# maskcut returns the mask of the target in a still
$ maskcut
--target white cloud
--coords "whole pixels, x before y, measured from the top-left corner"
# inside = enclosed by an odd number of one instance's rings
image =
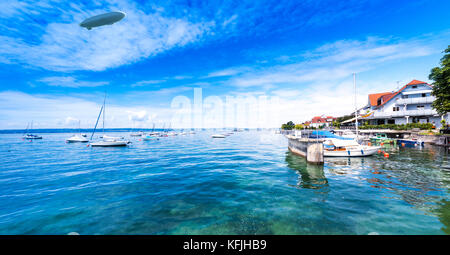
[[[68,118],[67,116],[64,122],[65,125],[68,126],[76,124],[78,124],[79,120],[75,118],[69,116]]]
[[[147,111],[143,110],[144,111],[140,111],[134,112],[132,111],[128,111],[129,115],[129,120],[134,121],[142,122],[143,121],[147,120],[149,117],[147,113]]]
[[[136,62],[142,59],[153,56],[176,47],[180,47],[199,40],[210,28],[211,23],[193,23],[181,18],[164,17],[161,13],[146,13],[127,1],[110,1],[109,9],[114,10],[119,9],[124,11],[128,14],[123,20],[110,26],[97,27],[89,31],[77,25],[85,18],[105,12],[105,8],[85,11],[89,9],[72,5],[72,9],[67,10],[62,14],[63,20],[46,25],[38,43],[27,42],[26,38],[4,36],[0,36],[0,61],[6,63],[21,63],[50,70],[61,71],[88,70],[100,71]]]
[[[81,121],[81,128],[93,128],[97,119],[102,103],[103,98],[100,97],[97,102],[85,100],[82,96],[65,96],[43,95],[33,95],[16,91],[4,91],[0,93],[0,129],[25,128],[28,122],[34,120],[34,128],[73,128],[75,122]],[[113,128],[130,127],[130,113],[137,119],[142,119],[141,124],[142,127],[151,127],[151,122],[169,122],[172,115],[172,110],[163,107],[159,108],[150,106],[126,106],[106,103],[106,128]],[[156,119],[156,114],[161,117]]]

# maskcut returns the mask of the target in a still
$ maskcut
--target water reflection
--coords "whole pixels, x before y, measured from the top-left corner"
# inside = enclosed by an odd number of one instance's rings
[[[365,161],[366,159],[362,157],[327,157],[325,160],[325,164],[326,164],[328,168],[326,169],[331,173],[337,175],[359,175],[361,170],[362,169],[366,166]]]
[[[297,187],[302,188],[319,190],[328,187],[328,181],[324,173],[324,166],[322,165],[308,164],[304,158],[298,156],[291,153],[287,151],[285,160],[288,167],[292,169],[297,171],[300,175],[298,180]]]

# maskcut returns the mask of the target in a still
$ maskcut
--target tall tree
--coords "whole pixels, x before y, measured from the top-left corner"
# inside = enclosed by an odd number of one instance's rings
[[[447,49],[444,51],[445,55],[441,58],[440,63],[440,67],[434,67],[431,71],[430,76],[429,74],[429,79],[434,81],[433,84],[432,95],[436,97],[436,99],[433,103],[432,106],[441,116],[446,114],[446,113],[450,112],[450,44]]]

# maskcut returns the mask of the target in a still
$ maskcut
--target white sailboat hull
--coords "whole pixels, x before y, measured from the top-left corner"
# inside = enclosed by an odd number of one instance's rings
[[[128,145],[128,141],[100,141],[89,144],[93,147],[115,147],[126,146]]]
[[[67,139],[66,138],[66,142],[71,143],[80,142],[84,143],[82,142],[88,142],[89,140],[84,137],[80,136],[74,136],[72,137],[71,137]]]
[[[376,153],[381,148],[377,146],[355,146],[353,147],[347,148],[344,150],[324,150],[324,156],[327,157],[363,157],[372,155]]]

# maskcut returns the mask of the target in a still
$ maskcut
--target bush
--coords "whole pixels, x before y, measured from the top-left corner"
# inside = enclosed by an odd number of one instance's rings
[[[360,126],[360,129],[384,129],[403,130],[409,130],[414,128],[418,128],[421,130],[430,130],[433,128],[433,124],[431,123],[410,123],[406,124],[392,124],[372,125],[366,125]]]

